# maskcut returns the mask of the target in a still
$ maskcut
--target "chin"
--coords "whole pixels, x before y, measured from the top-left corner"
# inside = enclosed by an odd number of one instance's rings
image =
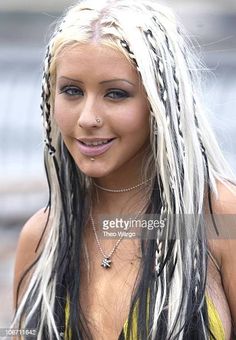
[[[89,177],[95,178],[99,178],[104,177],[110,174],[112,172],[107,168],[105,169],[98,166],[98,164],[96,164],[96,160],[94,161],[88,161],[92,164],[84,164],[82,165],[77,163],[77,165],[81,172],[85,175]]]

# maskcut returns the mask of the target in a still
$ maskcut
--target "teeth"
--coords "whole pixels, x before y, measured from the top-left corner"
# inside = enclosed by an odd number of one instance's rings
[[[104,144],[106,144],[110,141],[108,140],[103,140],[105,141],[101,141],[89,143],[84,142],[85,145],[90,146],[96,146]]]

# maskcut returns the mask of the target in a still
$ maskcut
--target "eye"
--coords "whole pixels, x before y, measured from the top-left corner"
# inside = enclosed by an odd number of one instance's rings
[[[129,97],[129,95],[126,91],[118,89],[111,89],[113,90],[109,90],[109,91],[106,95],[106,97],[108,97],[113,100],[117,100],[124,99]]]
[[[83,96],[83,92],[79,87],[73,86],[65,86],[61,88],[60,89],[60,94],[64,93],[65,94],[69,96]]]

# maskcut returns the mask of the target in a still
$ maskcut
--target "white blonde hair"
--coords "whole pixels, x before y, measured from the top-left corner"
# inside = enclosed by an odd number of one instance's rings
[[[60,22],[49,44],[45,60],[42,99],[42,109],[45,133],[45,161],[50,188],[50,230],[42,253],[35,267],[26,292],[17,310],[15,322],[21,317],[21,323],[27,325],[37,318],[38,338],[42,340],[46,329],[50,339],[60,339],[58,323],[57,319],[65,321],[65,299],[77,296],[75,292],[68,293],[65,276],[67,264],[74,260],[73,254],[75,229],[81,226],[87,214],[75,222],[74,202],[80,199],[82,193],[89,194],[90,179],[85,177],[74,164],[64,145],[57,127],[53,119],[54,95],[57,56],[63,49],[75,44],[84,44],[95,42],[115,49],[124,54],[137,70],[146,92],[150,107],[150,143],[152,152],[147,155],[146,172],[151,172],[156,178],[160,193],[161,207],[158,213],[169,217],[164,236],[159,234],[152,244],[153,259],[144,255],[144,268],[155,264],[155,278],[150,289],[153,298],[150,304],[152,315],[148,331],[139,328],[140,339],[184,339],[194,333],[197,339],[207,339],[209,334],[205,298],[205,285],[207,265],[207,246],[202,217],[206,190],[217,193],[216,181],[225,181],[233,176],[206,121],[204,110],[200,103],[199,78],[201,67],[194,57],[190,43],[177,23],[172,11],[168,8],[153,1],[143,0],[134,0],[98,1],[80,1],[67,11]],[[64,290],[58,303],[57,285],[62,285]],[[151,274],[144,274],[142,284],[147,286]],[[189,334],[195,317],[198,329]],[[140,309],[147,303],[147,297]],[[80,332],[75,335],[82,339]],[[138,292],[141,297],[142,286]],[[66,231],[62,228],[66,225]]]

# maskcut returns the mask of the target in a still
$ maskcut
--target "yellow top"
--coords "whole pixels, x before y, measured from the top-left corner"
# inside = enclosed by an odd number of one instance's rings
[[[208,313],[210,328],[211,331],[217,340],[225,340],[225,336],[223,326],[221,320],[217,311],[211,299],[206,295],[206,298]],[[135,323],[132,323],[131,338],[132,340],[136,340],[137,338],[137,322],[133,322]],[[128,320],[127,319],[123,327],[124,335],[125,340],[127,336],[128,326]],[[137,312],[136,305],[134,311],[137,316]],[[213,340],[212,336],[211,335],[209,340]]]
[[[211,299],[207,296],[206,295],[206,300],[207,302],[209,319],[210,329],[213,334],[217,340],[225,340],[225,337],[223,325],[216,308],[213,303]],[[210,337],[210,340],[214,338]]]
[[[206,295],[206,300],[207,304],[209,321],[210,327],[211,332],[212,332],[217,340],[225,340],[225,336],[223,326],[218,313],[211,299]],[[137,322],[133,322],[132,325],[131,338],[132,340],[136,340],[137,338]],[[126,321],[123,328],[124,336],[125,340],[127,336],[127,331],[128,321],[127,319]],[[66,329],[67,329],[69,313],[69,307],[67,303],[66,310]],[[136,305],[134,311],[137,316],[137,307]],[[211,336],[209,340],[214,340]]]

